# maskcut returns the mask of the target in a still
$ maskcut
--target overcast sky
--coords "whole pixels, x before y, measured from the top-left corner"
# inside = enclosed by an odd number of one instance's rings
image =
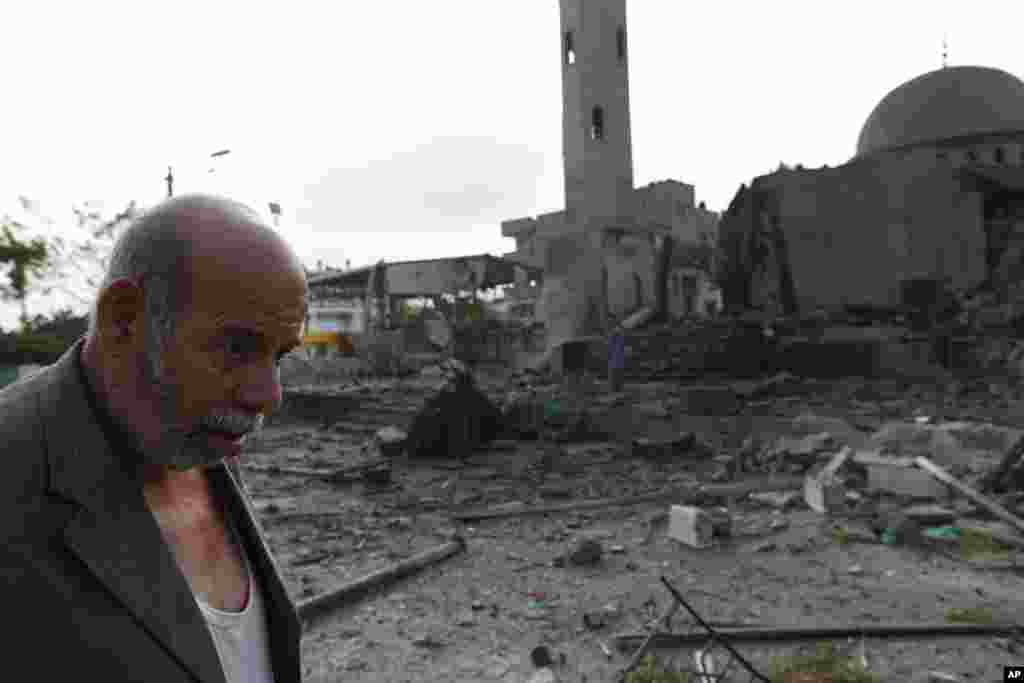
[[[176,191],[223,192],[265,209],[268,200],[283,205],[281,229],[310,268],[320,259],[335,265],[483,253],[502,254],[516,245],[499,234],[501,220],[559,210],[563,205],[559,15],[557,0],[396,0],[321,2],[199,2],[6,0],[1,11],[0,71],[5,89],[0,117],[0,211],[15,204],[18,194],[36,198],[60,226],[69,221],[71,203],[99,199],[112,213],[133,199],[146,206],[164,197],[167,164],[175,165]],[[950,65],[977,64],[1024,75],[1024,3],[1008,0],[861,0],[857,2],[628,0],[630,94],[635,184],[673,178],[696,185],[697,200],[723,210],[740,184],[785,162],[812,167],[844,163],[853,154],[860,126],[878,101],[901,82],[941,66],[942,40],[948,36]],[[54,302],[30,299],[30,313],[46,312]],[[0,323],[10,328],[18,310],[10,306]],[[208,155],[226,147],[232,154],[213,161]]]

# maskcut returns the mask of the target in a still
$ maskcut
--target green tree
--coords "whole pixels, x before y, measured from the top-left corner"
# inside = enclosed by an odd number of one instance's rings
[[[21,320],[23,327],[28,325],[27,298],[29,287],[29,277],[37,278],[42,276],[45,268],[49,261],[49,252],[45,240],[35,239],[28,241],[22,240],[15,236],[14,231],[22,232],[27,226],[5,217],[2,229],[2,239],[0,239],[0,263],[11,264],[8,274],[9,284],[0,286],[0,298],[7,301],[19,301],[21,308]]]

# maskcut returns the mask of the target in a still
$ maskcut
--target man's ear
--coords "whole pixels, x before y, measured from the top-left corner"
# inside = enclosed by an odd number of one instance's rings
[[[143,339],[144,302],[142,289],[130,279],[119,279],[110,284],[100,295],[97,305],[97,332],[101,349],[115,356],[121,356],[137,351],[141,346]]]

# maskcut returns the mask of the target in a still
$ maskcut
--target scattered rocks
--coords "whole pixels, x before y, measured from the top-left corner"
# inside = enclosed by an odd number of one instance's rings
[[[440,638],[433,634],[428,633],[413,639],[412,644],[417,647],[429,649],[438,649],[444,647],[445,643]]]
[[[546,645],[538,645],[531,650],[530,655],[531,662],[535,667],[540,668],[551,667],[554,663],[552,652]]]

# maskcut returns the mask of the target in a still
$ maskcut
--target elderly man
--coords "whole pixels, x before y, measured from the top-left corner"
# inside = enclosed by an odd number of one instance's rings
[[[0,392],[0,439],[4,469],[0,482],[0,602],[7,616],[2,651],[6,678],[61,682],[85,680],[150,683],[298,683],[300,679],[300,625],[278,569],[264,541],[236,464],[241,442],[281,403],[278,360],[299,343],[307,293],[303,267],[288,246],[249,209],[227,200],[195,195],[172,199],[144,214],[119,239],[91,318],[90,330],[55,364]]]

